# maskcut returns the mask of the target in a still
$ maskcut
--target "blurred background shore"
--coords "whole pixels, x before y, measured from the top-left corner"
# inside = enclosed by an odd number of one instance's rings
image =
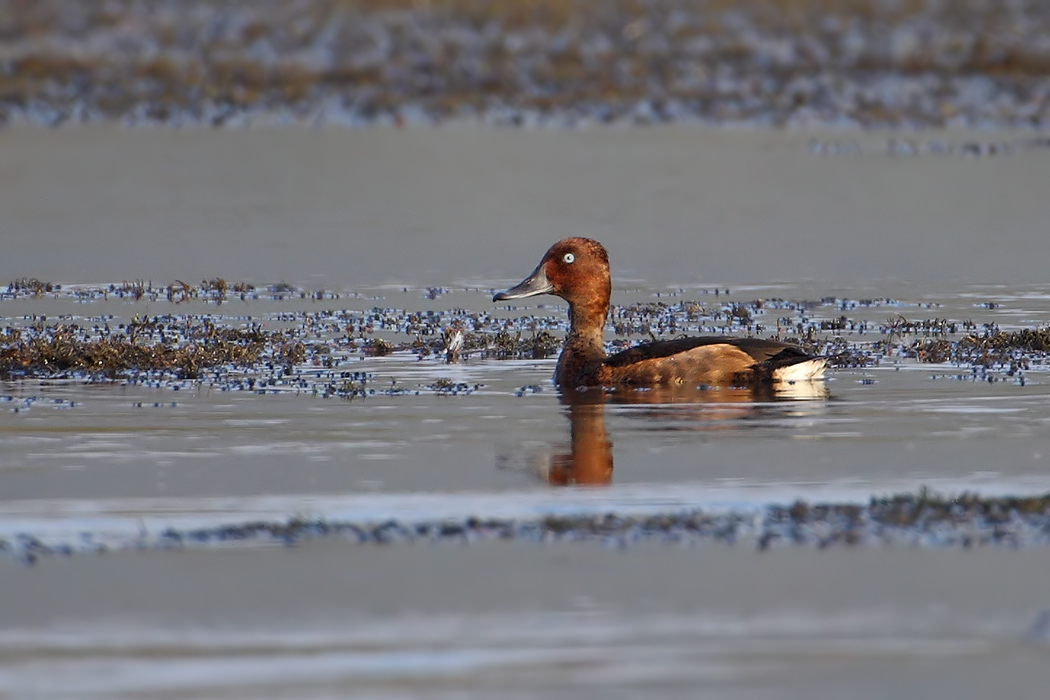
[[[518,125],[693,122],[718,125],[872,127],[1046,127],[1050,120],[1050,4],[1035,1],[961,0],[950,2],[847,0],[754,0],[750,2],[663,0],[309,0],[294,2],[112,0],[103,4],[54,0],[3,0],[0,4],[0,123],[98,122],[188,124],[302,123],[315,124],[427,123],[457,121]]]

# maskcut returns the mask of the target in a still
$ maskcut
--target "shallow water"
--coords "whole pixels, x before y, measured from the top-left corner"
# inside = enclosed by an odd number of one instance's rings
[[[548,244],[565,233],[593,235],[610,246],[616,302],[702,300],[755,300],[884,300],[842,311],[838,301],[807,307],[812,320],[951,319],[1012,329],[1050,325],[1050,286],[1045,281],[1048,154],[1023,152],[987,158],[890,156],[875,146],[858,156],[815,155],[808,135],[662,130],[524,133],[451,129],[421,130],[211,132],[92,129],[0,132],[4,251],[0,279],[31,276],[67,284],[222,277],[335,290],[339,299],[174,304],[53,298],[0,300],[4,326],[64,315],[87,324],[161,313],[217,315],[222,323],[279,326],[290,312],[330,309],[472,310],[509,318],[531,313],[562,317],[557,301],[511,307],[492,305],[491,292],[529,273]],[[946,697],[981,676],[1024,690],[1042,674],[1042,647],[1023,640],[1044,600],[1034,587],[1007,603],[998,572],[1018,570],[1015,589],[1045,575],[1041,550],[982,554],[971,582],[959,552],[843,552],[828,558],[803,549],[747,560],[715,547],[698,553],[661,544],[581,554],[552,545],[483,543],[454,555],[441,546],[405,545],[390,559],[343,542],[281,549],[226,545],[192,552],[130,552],[18,567],[13,556],[0,562],[0,627],[0,692],[60,697],[82,692],[109,697],[141,694],[252,697],[413,696],[421,689],[482,698],[498,689],[573,694],[601,684],[607,691],[680,693],[700,686],[720,697],[768,697],[850,689],[877,698],[891,675]],[[407,389],[344,401],[278,385],[265,393],[206,383],[106,384],[30,380],[0,383],[0,536],[16,543],[21,533],[76,549],[153,547],[161,532],[304,516],[367,522],[542,516],[553,513],[657,513],[692,508],[746,512],[795,500],[865,503],[872,495],[919,491],[1030,495],[1050,492],[1050,367],[1036,363],[1019,377],[889,355],[871,367],[834,370],[827,381],[758,397],[734,389],[676,396],[642,392],[586,404],[563,399],[549,383],[555,360],[428,359],[399,352],[342,366],[370,374],[369,387]],[[587,591],[548,597],[524,591],[605,577],[616,568],[599,617],[565,609]],[[654,579],[701,576],[704,566],[726,567],[717,592],[683,584],[663,597],[646,592]],[[826,599],[805,593],[812,581],[786,561],[794,555],[822,574]],[[788,581],[735,594],[737,575]],[[302,581],[314,571],[333,576],[316,601]],[[375,570],[360,581],[329,570],[333,561]],[[915,587],[897,585],[917,565],[932,576]],[[427,389],[441,379],[472,388],[456,395]],[[769,306],[756,319],[773,327],[783,311]],[[348,626],[321,623],[343,609]],[[885,591],[873,604],[864,589]]]
[[[925,697],[1040,697],[1046,682],[1045,642],[1028,634],[1045,596],[1046,559],[1029,551],[982,550],[966,553],[912,549],[852,551],[781,550],[759,555],[736,547],[685,549],[653,544],[618,551],[589,544],[481,543],[476,545],[367,547],[329,540],[292,548],[128,553],[60,560],[39,569],[5,567],[0,573],[6,597],[20,600],[0,632],[0,689],[11,696],[166,697],[528,697],[540,693],[557,697],[675,697],[699,694],[726,698],[842,696],[875,698],[921,691]]]
[[[1044,184],[1050,169],[1047,148],[1023,149],[977,159],[960,150],[899,157],[890,146],[902,140],[891,133],[733,131],[678,127],[528,131],[455,127],[428,129],[126,129],[98,126],[52,130],[17,128],[0,131],[0,207],[5,219],[0,281],[28,275],[65,283],[146,279],[162,284],[216,277],[356,289],[376,284],[457,286],[521,280],[551,242],[568,235],[592,236],[610,248],[615,285],[641,282],[654,287],[763,285],[809,281],[812,291],[845,290],[852,299],[876,293],[866,284],[892,281],[891,297],[915,288],[957,294],[962,283],[1043,284],[1050,243],[1044,233],[1050,210]],[[1030,132],[911,133],[916,144],[1023,144],[1034,138]],[[814,151],[813,142],[853,144],[858,151],[826,156]]]
[[[608,440],[613,471],[604,479],[615,484],[689,484],[701,490],[719,484],[819,484],[823,483],[894,484],[902,491],[933,483],[955,493],[978,481],[1017,480],[1041,483],[1050,454],[1050,368],[1036,363],[1019,376],[887,355],[875,366],[830,371],[827,381],[801,384],[762,395],[731,389],[687,393],[633,392],[606,396],[598,406],[573,406],[550,383],[556,359],[502,360],[467,357],[448,365],[444,359],[401,352],[384,357],[352,359],[338,370],[368,373],[375,395],[354,399],[324,399],[291,383],[261,390],[211,381],[84,385],[73,380],[6,382],[0,392],[0,428],[5,446],[0,462],[5,500],[240,497],[272,495],[503,491],[540,488],[558,455],[572,455],[572,427],[597,450]],[[955,297],[924,295],[885,306],[850,310],[851,317],[878,323],[899,314],[993,323],[1006,330],[1050,324],[1050,297],[1036,287],[995,288],[967,286]],[[317,303],[346,309],[443,307],[485,310],[490,304],[487,291],[454,291],[431,303],[422,291],[370,290],[360,298]],[[14,323],[27,313],[122,314],[125,319],[144,305],[126,302],[73,303],[56,300],[3,301]],[[268,326],[310,302],[256,300],[209,308],[238,325],[237,306],[250,306],[251,318]],[[617,303],[656,298],[657,289],[640,287],[618,294]],[[833,304],[808,311],[814,321],[838,319],[839,307]],[[780,285],[776,293],[790,299],[810,299],[811,290]],[[429,389],[441,380],[471,388],[461,396]],[[196,313],[202,310],[164,303],[158,311]],[[771,309],[755,317],[761,322],[784,312]],[[846,336],[860,344],[879,334]],[[744,289],[733,296],[750,300],[756,291]],[[561,318],[558,307],[542,312]],[[391,386],[405,393],[385,394]]]

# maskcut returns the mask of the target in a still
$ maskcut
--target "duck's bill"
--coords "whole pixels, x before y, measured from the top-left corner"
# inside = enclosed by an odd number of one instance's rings
[[[517,285],[509,289],[499,292],[493,296],[493,301],[511,300],[535,296],[552,292],[553,286],[548,280],[541,264],[530,276]]]

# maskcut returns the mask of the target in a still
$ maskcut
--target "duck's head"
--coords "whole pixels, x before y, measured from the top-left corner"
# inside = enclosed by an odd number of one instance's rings
[[[607,307],[609,301],[611,286],[607,251],[601,244],[593,239],[574,237],[564,239],[551,246],[532,274],[516,286],[494,295],[493,301],[519,299],[544,294],[550,294],[561,297],[574,306]]]

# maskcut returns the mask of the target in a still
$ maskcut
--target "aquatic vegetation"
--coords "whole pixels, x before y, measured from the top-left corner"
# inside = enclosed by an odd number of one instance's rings
[[[25,296],[38,297],[46,293],[50,293],[61,289],[61,285],[56,285],[49,282],[44,282],[36,278],[24,277],[10,282],[7,291],[7,296],[14,298],[21,296]]]
[[[71,372],[114,378],[129,371],[147,372],[160,370],[180,378],[196,378],[206,369],[218,366],[247,367],[257,362],[266,348],[281,361],[292,364],[303,360],[304,346],[281,333],[265,332],[256,326],[245,329],[220,328],[208,319],[192,322],[166,317],[138,319],[113,331],[107,327],[97,332],[88,331],[76,324],[59,323],[46,325],[41,322],[26,328],[6,328],[0,335],[0,377],[67,375]]]
[[[415,310],[375,305],[383,299],[355,291],[308,290],[285,282],[257,285],[215,278],[193,285],[179,281],[164,285],[140,279],[105,285],[54,284],[28,278],[12,281],[0,294],[0,378],[40,378],[84,381],[159,382],[174,389],[192,381],[224,390],[308,393],[323,397],[359,398],[384,389],[344,385],[348,363],[406,354],[423,361],[468,363],[486,359],[544,359],[557,357],[568,325],[561,309],[489,308],[490,290],[444,290],[429,300],[432,287],[419,290],[423,299],[436,302],[451,294],[476,293],[481,311],[460,307]],[[770,338],[798,344],[808,353],[827,356],[832,367],[863,367],[910,361],[948,366],[951,376],[976,380],[1024,382],[1024,371],[1050,366],[1050,328],[1000,329],[997,324],[948,317],[937,303],[881,298],[843,299],[734,298],[729,289],[679,290],[654,292],[649,299],[612,305],[606,324],[606,351],[612,353],[644,341],[701,335]],[[69,311],[54,317],[9,315],[25,301],[46,299]],[[116,302],[127,313],[91,315],[92,304]],[[240,316],[258,301],[266,301],[269,312]],[[394,392],[438,391],[426,383]],[[974,305],[988,313],[1001,311],[988,305]]]
[[[190,529],[168,527],[159,532],[140,532],[126,540],[102,544],[83,538],[77,543],[45,541],[30,533],[21,533],[7,540],[0,538],[0,552],[32,565],[44,558],[121,549],[176,549],[241,544],[296,543],[326,537],[337,537],[368,545],[513,540],[542,543],[565,541],[598,543],[605,546],[628,547],[650,542],[692,546],[717,544],[747,547],[762,551],[778,547],[914,547],[964,549],[983,547],[1029,547],[1050,545],[1050,495],[986,497],[964,493],[954,497],[934,495],[924,489],[918,492],[872,497],[868,503],[811,503],[773,504],[756,509],[705,511],[701,509],[629,514],[607,513],[549,514],[528,518],[482,518],[361,521],[297,515],[284,520],[265,520]]]
[[[1023,329],[1008,333],[995,329],[980,336],[970,335],[963,340],[963,344],[983,349],[992,349],[1001,351],[1010,350],[1020,350],[1038,352],[1045,352],[1050,351],[1050,328],[1040,328],[1038,329]]]

